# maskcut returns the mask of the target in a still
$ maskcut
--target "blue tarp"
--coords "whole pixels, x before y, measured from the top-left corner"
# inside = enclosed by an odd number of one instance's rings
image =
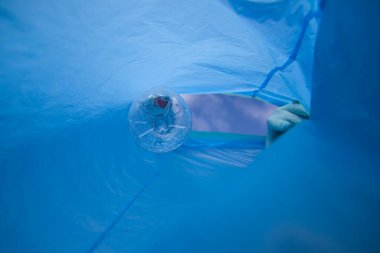
[[[297,98],[308,107],[310,103],[310,92],[313,48],[317,29],[315,14],[318,10],[317,1],[206,1],[190,2],[186,0],[172,1],[167,0],[121,1],[62,1],[53,3],[49,1],[10,1],[0,2],[1,32],[0,44],[1,110],[1,144],[6,145],[48,132],[54,133],[73,125],[77,125],[118,108],[126,108],[129,103],[153,86],[166,86],[174,88],[178,93],[243,92],[253,93],[260,88],[259,96],[270,97],[273,102],[281,103]],[[288,66],[281,71],[277,70],[284,64]],[[19,124],[29,126],[19,128]]]
[[[318,1],[247,0],[175,1],[166,0],[122,1],[3,1],[0,7],[0,252],[298,252],[359,252],[376,252],[378,248],[379,178],[377,153],[379,149],[378,120],[378,109],[375,67],[379,65],[378,36],[375,19],[379,5],[359,5],[350,0],[342,7],[334,1],[326,6],[326,14],[317,52],[313,98],[311,103],[313,52],[320,14]],[[263,145],[263,136],[244,139],[193,135],[186,145],[169,154],[153,154],[138,147],[128,131],[127,116],[129,105],[140,94],[152,86],[166,85],[181,93],[242,93],[260,97],[279,105],[295,99],[300,101],[313,113],[310,121],[297,127],[254,162]],[[342,120],[347,118],[356,119],[355,123]],[[336,117],[344,119],[333,122]]]

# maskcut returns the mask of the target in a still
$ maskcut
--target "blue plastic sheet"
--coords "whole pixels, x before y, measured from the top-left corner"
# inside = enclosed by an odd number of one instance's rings
[[[1,143],[17,143],[26,138],[46,132],[54,132],[85,121],[113,109],[125,106],[151,87],[163,85],[174,88],[178,93],[245,92],[255,93],[259,89],[258,94],[280,104],[293,99],[299,99],[309,108],[313,48],[317,29],[317,19],[313,18],[318,6],[316,1],[224,1],[214,0],[205,2],[173,1],[164,0],[156,1],[112,1],[106,3],[102,1],[70,1],[54,2],[40,0],[36,1],[2,1],[0,5],[1,21],[0,26],[1,102],[2,127]],[[19,129],[18,125],[29,125]]]
[[[316,48],[316,56],[313,89],[312,112],[310,121],[301,123],[277,141],[240,175],[233,179],[227,179],[222,187],[215,190],[200,208],[195,208],[182,215],[171,227],[167,227],[153,240],[139,252],[267,252],[380,252],[380,246],[380,159],[379,155],[380,147],[380,103],[378,97],[380,93],[378,69],[380,56],[379,46],[380,33],[378,28],[378,15],[380,8],[380,3],[372,1],[344,1],[327,1]]]
[[[181,93],[243,93],[260,97],[279,105],[295,99],[301,101],[309,110],[311,98],[311,78],[314,44],[318,25],[319,11],[318,1],[250,1],[246,0],[176,1],[163,0],[125,1],[4,1],[0,5],[0,252],[166,252],[165,240],[160,241],[164,247],[155,248],[157,240],[179,224],[189,211],[201,209],[214,190],[226,188],[247,169],[252,170],[254,161],[264,144],[263,137],[245,139],[201,138],[195,136],[177,151],[162,155],[153,154],[139,148],[128,133],[127,114],[130,103],[140,94],[153,86],[166,85]],[[180,243],[187,234],[173,229],[172,240]]]

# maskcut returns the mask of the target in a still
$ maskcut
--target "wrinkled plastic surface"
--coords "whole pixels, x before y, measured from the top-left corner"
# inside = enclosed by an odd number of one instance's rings
[[[171,227],[166,227],[153,242],[146,246],[142,252],[151,252],[153,248],[160,252],[250,252],[298,252],[302,253],[327,252],[368,252],[375,253],[380,251],[380,155],[380,101],[377,96],[380,92],[378,68],[380,56],[379,45],[380,32],[377,28],[380,3],[375,1],[347,1],[331,0],[326,3],[316,50],[315,77],[311,119],[297,126],[277,141],[240,175],[235,179],[227,180],[225,186],[215,190],[205,202],[204,206],[190,211],[184,215]],[[173,239],[174,232],[181,234]]]
[[[280,103],[296,98],[309,106],[313,48],[317,27],[317,19],[308,17],[317,11],[317,1],[241,1],[185,1],[152,0],[136,1],[113,1],[106,3],[102,1],[68,1],[51,3],[45,0],[29,1],[1,1],[0,73],[1,79],[0,107],[2,136],[1,141],[2,145],[17,144],[26,138],[60,130],[98,116],[111,110],[125,106],[151,87],[166,86],[173,88],[178,93],[245,92],[253,93],[261,87],[260,94]],[[19,128],[20,124],[29,126]],[[286,63],[286,68],[280,69]]]
[[[133,1],[67,1],[53,2],[44,0],[26,1],[3,0],[0,6],[0,252],[139,252],[152,246],[153,239],[177,223],[180,216],[200,207],[213,189],[228,187],[228,182],[248,168],[253,169],[252,162],[263,147],[263,138],[241,139],[217,139],[192,137],[182,148],[167,154],[155,154],[138,147],[128,129],[128,109],[137,96],[152,87],[164,85],[172,88],[178,93],[238,92],[252,94],[280,104],[296,98],[309,108],[313,49],[317,27],[317,1],[243,1],[184,1],[155,0]],[[177,230],[172,236],[186,236]]]

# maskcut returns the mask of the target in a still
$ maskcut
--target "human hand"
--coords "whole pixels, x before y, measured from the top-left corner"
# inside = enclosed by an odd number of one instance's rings
[[[291,103],[279,108],[269,117],[268,122],[268,131],[266,145],[269,146],[278,138],[284,133],[286,132],[295,125],[300,122],[304,120],[309,118],[309,115],[303,106],[298,102],[293,102]]]

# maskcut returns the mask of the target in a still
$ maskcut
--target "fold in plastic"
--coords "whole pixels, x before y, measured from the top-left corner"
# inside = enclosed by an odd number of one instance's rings
[[[175,223],[178,216],[198,206],[211,189],[220,187],[249,167],[264,145],[263,138],[242,139],[238,138],[191,138],[188,143],[177,151],[163,155],[152,154],[139,148],[128,133],[127,114],[130,104],[143,92],[154,86],[168,86],[180,93],[243,93],[261,97],[279,105],[297,99],[308,108],[310,104],[312,57],[318,22],[318,4],[315,0],[283,1],[214,0],[206,1],[171,0],[55,1],[40,0],[26,1],[3,0],[0,4],[0,252],[138,252],[163,230]]]

